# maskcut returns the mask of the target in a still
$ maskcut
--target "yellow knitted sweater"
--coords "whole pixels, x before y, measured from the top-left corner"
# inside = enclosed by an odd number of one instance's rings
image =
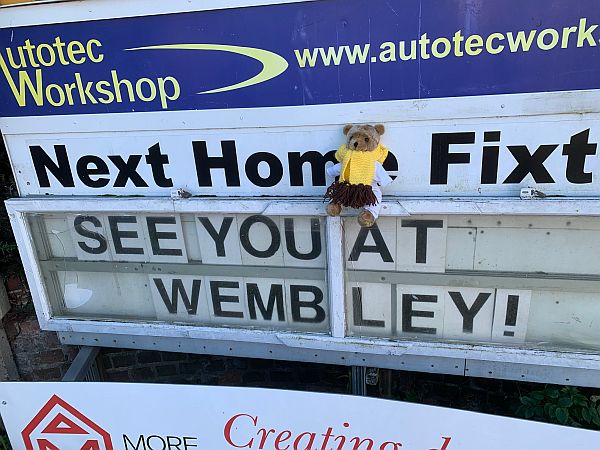
[[[335,152],[335,159],[341,163],[341,169],[339,181],[357,185],[359,184],[368,185],[372,184],[375,173],[375,162],[379,161],[382,165],[388,154],[388,149],[384,146],[380,144],[372,151],[365,151],[351,150],[344,144]]]

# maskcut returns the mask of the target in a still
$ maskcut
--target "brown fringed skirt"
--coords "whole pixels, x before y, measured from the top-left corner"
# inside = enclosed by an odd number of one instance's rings
[[[358,184],[358,185],[351,184],[345,181],[343,182],[336,181],[330,185],[325,194],[324,199],[329,199],[331,203],[338,204],[343,206],[357,209],[366,206],[372,206],[377,203],[377,199],[374,194],[371,185]]]

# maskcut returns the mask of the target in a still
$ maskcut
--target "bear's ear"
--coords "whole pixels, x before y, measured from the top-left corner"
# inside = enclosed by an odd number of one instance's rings
[[[383,135],[385,132],[385,128],[383,124],[377,124],[373,126],[379,135]]]
[[[343,134],[346,135],[347,135],[350,130],[353,126],[352,124],[346,124],[343,129]]]

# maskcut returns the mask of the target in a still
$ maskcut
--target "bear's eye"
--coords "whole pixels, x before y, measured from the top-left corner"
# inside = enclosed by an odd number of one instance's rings
[[[365,139],[365,142],[369,142],[369,138],[367,136]]]

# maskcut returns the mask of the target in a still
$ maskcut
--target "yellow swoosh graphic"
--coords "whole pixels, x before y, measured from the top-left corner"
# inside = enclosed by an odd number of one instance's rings
[[[125,49],[129,51],[138,50],[171,49],[190,50],[198,50],[221,51],[239,54],[250,57],[262,63],[262,70],[255,76],[244,81],[231,85],[201,92],[197,94],[206,94],[224,92],[242,88],[250,86],[264,82],[276,77],[285,71],[288,67],[288,63],[284,58],[277,54],[266,50],[256,48],[215,44],[168,44],[164,45],[160,45]]]

